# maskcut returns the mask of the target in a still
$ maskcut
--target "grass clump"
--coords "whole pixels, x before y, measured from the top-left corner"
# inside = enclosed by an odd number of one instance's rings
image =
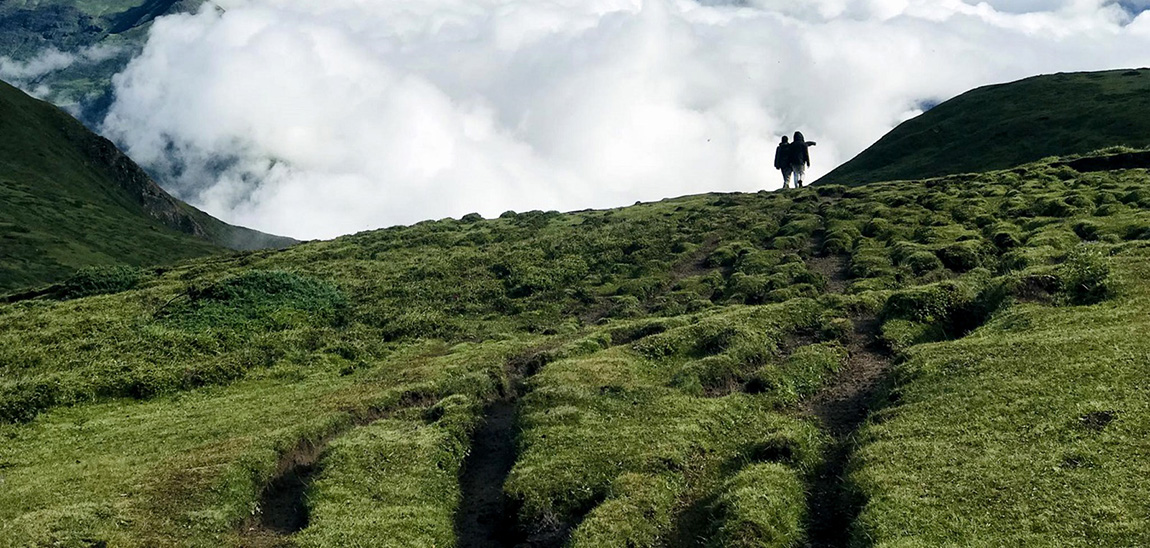
[[[896,353],[901,353],[915,345],[943,340],[947,337],[947,333],[940,325],[913,321],[904,319],[892,319],[883,323],[881,329],[881,335],[884,342]]]
[[[807,299],[797,299],[780,305],[758,308],[750,308],[706,317],[696,323],[644,338],[633,345],[634,350],[647,359],[660,361],[673,370],[672,383],[677,387],[695,393],[727,393],[747,383],[753,369],[778,357],[785,338],[799,330],[814,329],[821,310],[815,301]],[[789,381],[796,374],[789,372],[782,376]]]
[[[982,242],[974,240],[967,240],[954,243],[942,248],[938,252],[938,256],[944,266],[956,272],[963,273],[985,265],[988,254],[986,247]]]
[[[453,518],[460,496],[457,477],[468,447],[470,433],[482,416],[479,407],[465,396],[457,395],[441,401],[429,412],[440,418],[429,425],[417,420],[384,420],[354,430],[332,443],[323,461],[323,469],[311,487],[308,498],[309,526],[295,541],[303,547],[348,546],[364,539],[384,539],[402,546],[446,546],[454,543]],[[364,478],[372,478],[370,487],[364,490]]]
[[[889,319],[894,318],[926,323],[946,324],[957,320],[974,301],[977,296],[977,290],[968,283],[957,281],[948,281],[895,292],[888,299],[882,313],[883,317]]]
[[[782,337],[800,325],[815,324],[819,310],[812,301],[801,300],[779,305],[740,308],[698,319],[697,323],[646,336],[633,343],[586,356],[549,363],[532,379],[521,422],[524,452],[506,484],[507,492],[521,503],[525,522],[579,524],[572,535],[573,546],[658,546],[671,535],[685,505],[700,504],[719,489],[731,463],[776,462],[796,475],[812,469],[819,459],[821,439],[811,426],[773,411],[784,396],[773,390],[757,394],[718,392],[708,395],[750,364],[773,359]],[[803,353],[779,369],[802,380],[790,384],[815,383],[813,369],[827,357],[819,350]]]
[[[881,247],[860,245],[855,250],[851,257],[849,269],[849,273],[852,278],[880,278],[892,276],[893,270],[889,253]]]
[[[928,251],[917,251],[906,257],[903,263],[911,269],[915,276],[921,276],[938,270],[943,268],[943,264],[937,255]]]
[[[828,229],[825,235],[822,251],[827,254],[848,254],[854,247],[855,243],[861,236],[861,232],[852,225],[846,225],[838,223],[829,224]]]
[[[1086,305],[1095,304],[1112,296],[1116,291],[1116,284],[1111,269],[1110,259],[1104,251],[1096,246],[1080,246],[1072,251],[1065,262],[1059,268],[1059,277],[1062,282],[1065,294],[1070,303],[1077,305]]]
[[[804,485],[793,469],[776,463],[761,463],[749,466],[727,481],[716,503],[719,525],[717,532],[708,545],[717,548],[783,548],[801,545],[806,537],[805,527],[806,511]]]
[[[58,299],[66,300],[98,295],[112,294],[130,290],[136,288],[146,277],[144,271],[138,268],[125,266],[88,267],[83,268],[53,288],[51,296]]]
[[[796,349],[780,363],[769,363],[758,368],[750,377],[746,384],[746,391],[758,394],[768,394],[780,403],[793,404],[811,395],[825,384],[827,379],[840,370],[846,364],[847,352],[838,342],[806,345]]]
[[[1019,247],[1021,245],[1022,237],[1020,229],[1015,224],[1002,222],[994,225],[990,230],[990,237],[993,244],[1001,250],[1007,250]]]
[[[203,285],[191,286],[186,293],[186,299],[162,311],[166,319],[180,326],[193,329],[220,328],[267,330],[285,329],[297,325],[340,325],[346,321],[346,300],[338,288],[329,283],[291,272],[274,270],[253,270]]]
[[[632,473],[623,473],[612,482],[604,501],[590,511],[573,534],[570,542],[571,546],[603,548],[618,546],[658,546],[673,528],[676,508],[684,494],[685,486],[681,479],[667,476]]]
[[[823,386],[827,378],[836,373],[846,364],[848,355],[847,351],[839,342],[830,343],[812,344],[799,347],[787,357],[782,367],[790,379],[790,383],[796,396],[796,400],[809,396]]]

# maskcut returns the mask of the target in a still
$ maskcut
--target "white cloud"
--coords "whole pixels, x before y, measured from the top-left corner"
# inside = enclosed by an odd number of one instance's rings
[[[62,52],[55,48],[49,48],[30,59],[21,61],[5,56],[0,56],[0,78],[7,80],[20,81],[33,79],[70,66],[75,62],[75,55]]]
[[[505,210],[603,208],[688,193],[777,188],[782,181],[770,167],[777,136],[799,130],[820,144],[813,150],[814,178],[841,163],[913,113],[922,101],[948,98],[974,86],[1046,72],[1150,65],[1150,40],[1145,19],[1107,1],[961,0],[581,0],[326,0],[230,0],[193,14],[164,17],[153,25],[145,51],[115,80],[117,99],[102,129],[139,161],[160,174],[172,191],[226,220],[296,237],[328,237],[352,231],[478,211],[491,217]]]
[[[53,47],[48,48],[40,52],[34,57],[24,60],[18,60],[5,56],[0,56],[0,79],[21,83],[29,82],[50,74],[70,67],[78,63],[97,63],[110,59],[122,51],[114,46],[100,45],[94,45],[83,49],[75,53],[65,53]]]

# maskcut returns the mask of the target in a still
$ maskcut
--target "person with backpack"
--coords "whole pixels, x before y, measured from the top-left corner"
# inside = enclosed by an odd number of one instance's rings
[[[789,146],[791,168],[793,172],[795,181],[795,188],[801,188],[803,184],[806,168],[810,166],[810,158],[808,148],[817,144],[812,141],[806,141],[803,135],[800,131],[796,131],[792,141]]]
[[[790,184],[791,177],[793,172],[790,148],[787,136],[783,136],[780,143],[777,147],[774,162],[774,167],[782,172],[783,178],[783,189],[788,189]]]

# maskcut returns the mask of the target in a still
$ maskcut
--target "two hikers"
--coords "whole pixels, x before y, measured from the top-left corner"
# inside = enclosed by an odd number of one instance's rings
[[[788,189],[793,174],[795,188],[802,188],[806,169],[810,164],[810,160],[808,148],[817,144],[812,141],[806,141],[801,132],[795,131],[793,142],[788,142],[788,137],[784,136],[777,148],[774,163],[775,168],[781,170],[784,182],[783,188]]]

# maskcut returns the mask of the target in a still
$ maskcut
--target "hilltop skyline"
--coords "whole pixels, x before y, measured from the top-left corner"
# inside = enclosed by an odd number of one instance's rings
[[[802,5],[770,1],[606,0],[600,2],[428,1],[368,5],[349,1],[316,3],[291,0],[228,0],[157,19],[140,54],[114,80],[115,100],[99,129],[156,176],[171,193],[227,221],[293,237],[324,238],[366,229],[479,212],[490,218],[506,210],[603,208],[699,192],[773,190],[781,185],[769,162],[779,135],[801,130],[817,143],[811,174],[812,180],[846,161],[899,123],[970,88],[1051,72],[1150,66],[1150,18],[1145,1],[959,2],[823,0]],[[33,74],[68,61],[56,56],[0,66],[10,74]],[[97,49],[80,52],[79,62],[108,54]]]

